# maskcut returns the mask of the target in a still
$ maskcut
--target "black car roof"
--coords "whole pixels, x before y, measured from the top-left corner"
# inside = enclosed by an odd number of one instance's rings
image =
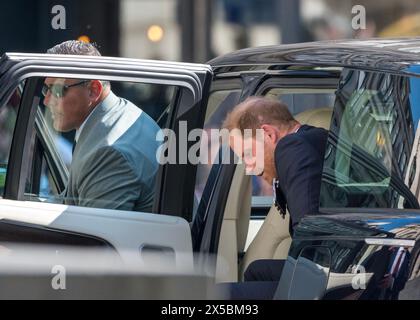
[[[292,65],[313,66],[326,66],[360,68],[374,70],[408,74],[416,74],[419,72],[407,69],[414,65],[420,65],[420,38],[407,38],[381,39],[358,40],[357,39],[313,42],[285,45],[258,47],[239,50],[225,55],[220,56],[208,62],[216,72],[225,72],[234,71],[236,67],[242,66],[242,70],[246,70],[246,66],[264,65],[270,69],[270,66],[285,67]]]

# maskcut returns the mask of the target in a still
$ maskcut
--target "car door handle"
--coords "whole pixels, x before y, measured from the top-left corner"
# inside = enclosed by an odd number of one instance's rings
[[[175,263],[175,250],[171,247],[157,245],[149,244],[144,244],[139,248],[141,257],[146,264],[151,262],[159,264],[164,263]]]

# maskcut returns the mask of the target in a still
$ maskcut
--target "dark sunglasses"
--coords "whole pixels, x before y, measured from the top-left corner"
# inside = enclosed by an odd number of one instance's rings
[[[83,80],[83,81],[70,85],[53,84],[51,85],[44,84],[42,88],[42,93],[45,97],[48,93],[48,91],[50,91],[52,96],[56,98],[63,98],[66,92],[69,88],[81,85],[90,81],[91,80]]]

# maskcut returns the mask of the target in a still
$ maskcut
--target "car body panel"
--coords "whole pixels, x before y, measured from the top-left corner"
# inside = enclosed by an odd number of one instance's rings
[[[301,269],[297,267],[305,248],[327,247],[330,253],[330,263],[322,268],[328,267],[327,285],[311,298],[340,299],[396,299],[401,292],[401,297],[420,297],[419,289],[412,290],[420,269],[419,249],[420,245],[420,234],[418,202],[418,191],[414,196],[406,185],[409,178],[409,169],[403,178],[396,175],[391,177],[389,185],[405,197],[404,209],[380,208],[366,208],[333,206],[327,208],[320,206],[321,215],[307,216],[299,225],[295,233],[288,259],[290,268],[284,272],[284,289],[278,291],[275,298],[309,298],[303,287],[292,285],[293,274],[297,269],[304,270],[312,260],[304,258],[306,266]],[[213,67],[216,79],[228,79],[238,77],[248,77],[253,80],[252,87],[248,85],[248,90],[241,98],[257,93],[264,94],[264,90],[257,89],[265,80],[283,76],[285,84],[300,76],[304,79],[316,79],[316,77],[328,77],[328,72],[337,72],[341,74],[346,70],[354,70],[354,78],[357,79],[358,71],[372,74],[368,81],[373,86],[377,80],[376,75],[384,74],[396,76],[392,81],[410,77],[410,85],[415,88],[419,75],[420,55],[420,38],[401,39],[342,40],[243,49],[211,60],[209,64]],[[375,288],[374,284],[384,280],[391,250],[402,249],[406,257],[404,264],[407,271],[407,287],[411,288],[409,292],[400,288],[393,293]],[[359,158],[359,164],[382,174],[387,170],[372,159],[366,157],[366,153],[354,151],[353,156]],[[360,290],[354,289],[359,266],[368,268],[361,274],[368,288]],[[337,96],[340,102],[349,98],[350,91],[340,95],[340,91],[345,81],[340,79]],[[416,113],[417,90],[413,89],[409,94],[412,105],[412,113]],[[331,119],[333,123],[339,123],[341,110],[335,104],[334,111],[339,114]],[[330,132],[330,140],[333,149],[334,134],[339,132]],[[381,271],[369,269],[371,265],[381,266]],[[328,172],[324,172],[324,180],[329,181]],[[412,154],[409,161],[415,161],[416,157]],[[345,187],[345,181],[337,182]],[[407,112],[398,105],[402,113]],[[322,269],[319,264],[315,269]],[[359,86],[364,86],[361,80]]]
[[[136,252],[140,261],[144,261],[150,254],[160,253],[170,257],[174,267],[193,268],[192,244],[191,234],[188,222],[181,217],[159,214],[69,206],[44,202],[24,201],[25,173],[28,168],[27,156],[29,148],[29,138],[28,133],[37,122],[38,134],[43,136],[44,146],[48,145],[48,136],[45,131],[39,130],[41,118],[34,113],[40,100],[33,97],[39,90],[45,77],[69,77],[85,79],[106,79],[112,81],[140,81],[146,83],[174,85],[181,88],[176,102],[176,108],[171,112],[169,128],[177,130],[178,122],[185,118],[193,116],[195,120],[195,126],[199,126],[204,109],[198,108],[206,99],[204,88],[208,87],[212,76],[211,69],[206,65],[100,57],[43,55],[41,54],[3,54],[0,65],[0,100],[3,104],[9,99],[11,92],[26,78],[26,85],[23,92],[9,163],[5,185],[5,199],[0,199],[0,223],[2,228],[9,231],[2,236],[2,243],[15,238],[12,232],[20,234],[22,243],[35,241],[39,234],[45,233],[45,238],[53,242],[66,243],[66,237],[70,244],[79,236],[81,244],[88,237],[92,237],[110,245],[124,259],[126,252]],[[174,188],[175,181],[170,179],[171,174],[178,174],[178,179],[183,179],[179,172],[184,172],[185,178],[191,176],[191,171],[161,166],[159,173],[158,194],[155,198],[155,211],[164,212],[166,208],[160,209],[161,203],[167,204],[167,200],[177,196],[175,192],[167,192]],[[57,163],[59,176],[67,173],[62,163]],[[182,206],[177,203],[179,209],[173,209],[172,214],[181,216]],[[57,161],[57,153],[52,150],[51,161]]]
[[[10,223],[19,222],[34,226],[44,227],[57,232],[71,232],[104,240],[116,251],[123,260],[127,254],[132,256],[133,252],[138,252],[139,259],[145,259],[141,256],[148,253],[146,249],[151,248],[157,250],[172,252],[174,267],[179,267],[185,270],[187,267],[192,268],[192,256],[191,237],[188,224],[184,219],[177,217],[126,211],[79,207],[47,203],[40,203],[5,200],[0,200],[0,225],[4,222]],[[8,241],[3,233],[2,241]],[[26,240],[30,242],[29,236]]]
[[[286,69],[290,66],[305,66],[340,67],[361,68],[367,70],[398,73],[409,75],[418,74],[409,70],[407,66],[419,64],[420,40],[411,38],[403,39],[344,40],[326,41],[294,44],[243,49],[214,59],[208,62],[213,68],[216,74],[238,71],[240,66],[243,71],[252,70],[261,72],[266,69],[273,70],[273,66],[279,66],[279,69]]]
[[[170,128],[177,130],[176,125],[182,119],[191,120],[193,125],[190,129],[203,128],[207,99],[212,89],[234,88],[240,90],[238,103],[251,95],[264,95],[269,88],[317,88],[340,89],[342,71],[351,70],[397,75],[401,77],[412,76],[418,78],[420,69],[420,39],[374,39],[370,40],[344,40],[265,47],[240,50],[214,59],[203,65],[104,57],[90,57],[29,54],[5,54],[0,62],[0,103],[4,103],[21,80],[33,77],[74,77],[86,79],[93,78],[127,81],[141,80],[150,83],[164,83],[182,86],[185,90],[183,103],[173,116]],[[192,205],[185,196],[194,187],[195,175],[188,175],[192,165],[160,168],[159,199],[155,205],[156,214],[76,207],[53,204],[16,201],[22,194],[22,190],[8,190],[6,180],[6,195],[10,200],[0,199],[0,214],[5,225],[19,222],[48,229],[102,240],[120,253],[126,248],[137,251],[144,249],[173,256],[175,265],[193,267],[193,253],[217,254],[225,209],[229,191],[236,168],[236,164],[217,164],[212,167],[211,179],[196,215],[192,216]],[[420,211],[415,209],[365,208],[321,208],[322,215],[305,217],[296,230],[289,255],[288,282],[279,295],[288,298],[311,297],[307,294],[299,296],[300,284],[292,283],[294,272],[299,265],[299,270],[322,271],[322,287],[315,289],[313,298],[357,299],[370,298],[390,298],[385,294],[369,286],[385,274],[391,248],[410,248],[410,281],[416,280],[420,233]],[[353,281],[359,265],[367,268],[362,273],[368,285],[367,289],[353,289]],[[303,253],[307,247],[318,252],[327,252],[328,260],[324,266]],[[21,172],[23,164],[17,165],[27,150],[15,146],[16,171]],[[26,143],[25,130],[31,115],[27,109],[26,122],[21,124],[20,143]],[[364,164],[375,168],[375,162],[366,160],[363,152],[356,152],[356,158],[365,159]],[[257,208],[259,213],[271,206],[268,202]],[[382,274],[372,269],[370,263],[380,265]],[[33,93],[40,83],[30,83]],[[185,170],[182,179],[178,179],[178,170]],[[22,181],[15,177],[15,184],[22,187]],[[418,208],[413,199],[411,208]],[[384,168],[376,166],[378,173]],[[327,267],[328,273],[325,279],[324,271]]]

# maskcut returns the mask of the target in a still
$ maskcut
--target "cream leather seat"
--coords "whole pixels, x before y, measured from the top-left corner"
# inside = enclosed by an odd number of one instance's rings
[[[241,274],[241,280],[243,280],[243,274],[251,262],[262,259],[286,259],[287,257],[291,242],[291,239],[289,231],[289,214],[286,214],[284,220],[274,205],[273,205],[270,209],[255,237],[249,246],[242,261],[240,268]]]
[[[332,108],[316,108],[318,109],[313,109],[307,110],[298,114],[294,116],[296,120],[300,122],[302,124],[307,124],[316,127],[321,127],[329,131],[332,114]]]
[[[251,262],[261,259],[286,259],[287,257],[291,242],[291,239],[289,231],[289,214],[287,214],[284,220],[274,205],[272,206],[267,215],[261,227],[252,241],[249,246],[242,261],[240,271],[242,280],[244,272]],[[329,130],[332,113],[332,108],[319,108],[305,111],[296,115],[295,114],[295,119],[301,123],[323,128]]]
[[[245,175],[245,169],[244,165],[237,165],[228,195],[220,234],[216,267],[216,282],[238,282],[238,254],[244,251],[248,230],[251,210],[252,188],[252,180],[250,175]]]

